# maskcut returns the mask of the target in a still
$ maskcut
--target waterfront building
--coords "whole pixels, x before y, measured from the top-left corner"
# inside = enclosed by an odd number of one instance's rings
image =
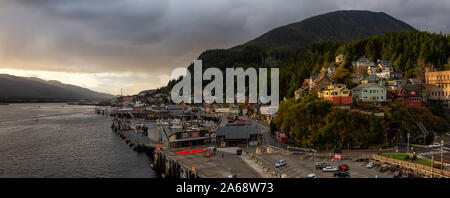
[[[262,139],[262,134],[259,132],[257,127],[253,125],[246,125],[242,126],[234,125],[227,125],[225,126],[219,127],[216,132],[216,140],[219,145],[224,146],[232,146],[247,145],[247,141],[250,146],[256,146],[260,144]]]

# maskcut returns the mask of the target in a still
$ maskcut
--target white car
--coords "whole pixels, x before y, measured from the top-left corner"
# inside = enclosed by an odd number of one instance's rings
[[[439,143],[434,143],[431,145],[428,146],[431,148],[438,148],[442,145]]]
[[[371,168],[375,167],[375,164],[373,162],[369,162],[366,166],[367,168]]]
[[[330,166],[325,166],[327,167],[323,168],[323,171],[326,172],[333,172],[337,171],[337,168]]]
[[[314,173],[310,173],[312,174],[307,175],[307,178],[315,178],[315,174]]]
[[[281,160],[275,163],[275,167],[278,168],[286,165],[287,163],[287,161],[285,160]]]

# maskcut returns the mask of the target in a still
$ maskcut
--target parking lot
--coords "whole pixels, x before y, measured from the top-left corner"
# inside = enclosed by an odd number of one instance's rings
[[[324,162],[333,167],[338,168],[340,163],[332,162],[331,157],[315,157],[315,161],[313,156],[306,156],[291,154],[291,155],[276,153],[271,154],[267,154],[257,155],[257,159],[262,162],[264,167],[268,167],[272,170],[277,170],[281,174],[285,174],[289,178],[306,178],[309,174],[314,173],[317,178],[333,178],[334,172],[324,172],[321,170],[315,170],[315,162]],[[355,160],[345,160],[341,162],[349,165],[350,178],[392,178],[394,174],[394,171],[389,170],[385,172],[380,172],[378,167],[370,168],[366,168],[367,162],[358,162]],[[287,160],[287,165],[277,168],[273,165],[280,160]]]

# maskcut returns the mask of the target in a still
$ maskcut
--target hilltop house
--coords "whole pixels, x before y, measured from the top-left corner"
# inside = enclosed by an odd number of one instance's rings
[[[381,78],[374,74],[366,76],[362,81],[361,79],[361,84],[374,83],[382,84],[383,82],[383,80]]]
[[[308,95],[309,91],[309,87],[305,86],[307,87],[302,87],[296,90],[295,93],[295,99],[297,100],[302,98],[307,95]]]
[[[431,69],[427,68],[425,74],[425,82],[428,94],[427,93],[428,102],[435,102],[440,101],[446,104],[450,107],[450,70],[446,71],[438,71]]]
[[[399,93],[401,87],[402,87],[407,83],[403,80],[391,80],[387,81],[387,87],[389,92],[394,93]]]
[[[422,107],[422,96],[416,86],[415,86],[411,84],[406,84],[405,86],[401,87],[399,92],[400,96],[405,98],[406,104],[408,106]]]
[[[358,102],[385,102],[386,100],[387,93],[387,89],[384,87],[376,83],[368,83],[364,84],[361,84],[358,86],[352,89],[352,93],[353,99],[354,100]]]
[[[375,63],[369,59],[364,56],[356,61],[353,66],[353,71],[355,74],[362,75],[366,75],[369,67],[374,67],[375,65]]]
[[[339,55],[335,57],[335,62],[339,64],[344,62],[345,60],[345,58],[343,54],[339,54]],[[450,61],[450,56],[449,59]]]
[[[328,76],[334,75],[336,70],[337,70],[337,67],[332,66],[330,67],[322,67],[321,72],[321,73],[326,74],[330,75]]]
[[[346,106],[351,104],[352,103],[352,99],[351,92],[347,87],[346,85],[342,84],[334,84],[336,85],[332,85],[328,86],[328,88],[321,92],[319,92],[319,98],[320,98],[331,101],[334,106]]]
[[[306,83],[304,83],[304,87],[307,86],[309,87],[309,91],[313,93],[317,93],[322,91],[324,90],[330,85],[334,84],[334,80],[330,77],[327,75],[322,74],[320,75],[310,77],[310,79],[306,80]]]

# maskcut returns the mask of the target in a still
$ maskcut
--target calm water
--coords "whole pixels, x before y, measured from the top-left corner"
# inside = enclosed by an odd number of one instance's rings
[[[0,178],[5,177],[142,177],[153,178],[158,176],[149,166],[151,159],[145,154],[140,154],[130,149],[110,128],[111,118],[94,114],[94,107],[88,106],[70,106],[63,104],[12,104],[8,106],[0,105]]]

